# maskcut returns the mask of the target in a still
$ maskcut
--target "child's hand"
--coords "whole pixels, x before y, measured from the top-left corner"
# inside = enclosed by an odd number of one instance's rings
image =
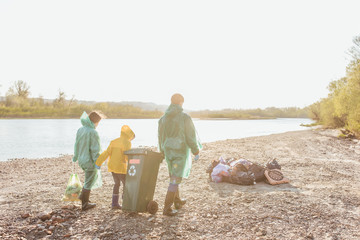
[[[95,164],[95,168],[99,170],[100,170],[101,167]]]

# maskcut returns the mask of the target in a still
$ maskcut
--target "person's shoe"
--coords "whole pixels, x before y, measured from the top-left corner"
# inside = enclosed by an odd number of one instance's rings
[[[185,199],[181,199],[179,195],[179,191],[178,189],[175,195],[174,204],[175,209],[177,209],[177,210],[182,208],[184,204],[185,205],[186,204],[186,200]]]
[[[119,205],[118,200],[119,202],[119,194],[113,194],[112,199],[112,209],[119,209],[123,208]]]
[[[178,212],[176,209],[173,209],[171,208],[163,211],[163,215],[170,216],[176,216]]]
[[[96,207],[96,204],[94,203],[86,202],[88,203],[84,203],[82,206],[82,211],[85,211],[92,208]]]
[[[164,206],[163,215],[172,216],[173,216],[177,215],[178,211],[174,209],[171,208],[172,204],[173,204],[176,192],[172,192],[168,191],[166,195]]]
[[[80,196],[81,196],[82,207],[82,211],[83,211],[96,207],[96,204],[94,203],[90,203],[89,200],[90,194],[90,190],[84,189],[83,187],[82,192]]]

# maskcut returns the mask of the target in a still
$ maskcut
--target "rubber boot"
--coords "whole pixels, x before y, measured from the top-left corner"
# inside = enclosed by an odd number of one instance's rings
[[[119,194],[113,194],[112,197],[112,209],[121,209],[121,206],[119,204]]]
[[[177,210],[182,208],[184,204],[185,205],[186,204],[186,200],[185,199],[181,199],[179,195],[179,189],[178,189],[175,195],[174,204],[175,209],[177,209]]]
[[[176,192],[172,192],[168,191],[167,192],[164,205],[163,215],[171,216],[175,216],[177,214],[177,210],[171,208],[172,204],[173,204]]]
[[[83,192],[84,188],[83,188],[78,198],[79,200],[83,201],[83,198],[82,200],[83,196]],[[92,202],[90,200],[87,202]]]
[[[97,205],[94,203],[90,203],[89,200],[90,194],[90,190],[84,189],[82,189],[81,197],[82,205],[82,210],[84,211],[95,207]]]

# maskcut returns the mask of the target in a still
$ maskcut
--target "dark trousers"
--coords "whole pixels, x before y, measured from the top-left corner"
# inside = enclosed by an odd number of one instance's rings
[[[112,174],[114,181],[113,194],[119,194],[120,182],[124,183],[123,184],[123,189],[125,185],[126,174],[121,174],[113,173],[112,171]]]

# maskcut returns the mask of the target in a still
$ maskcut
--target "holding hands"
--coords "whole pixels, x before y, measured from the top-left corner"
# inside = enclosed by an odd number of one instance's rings
[[[198,161],[200,157],[199,155],[199,151],[193,155],[196,157],[194,157],[194,161]]]

